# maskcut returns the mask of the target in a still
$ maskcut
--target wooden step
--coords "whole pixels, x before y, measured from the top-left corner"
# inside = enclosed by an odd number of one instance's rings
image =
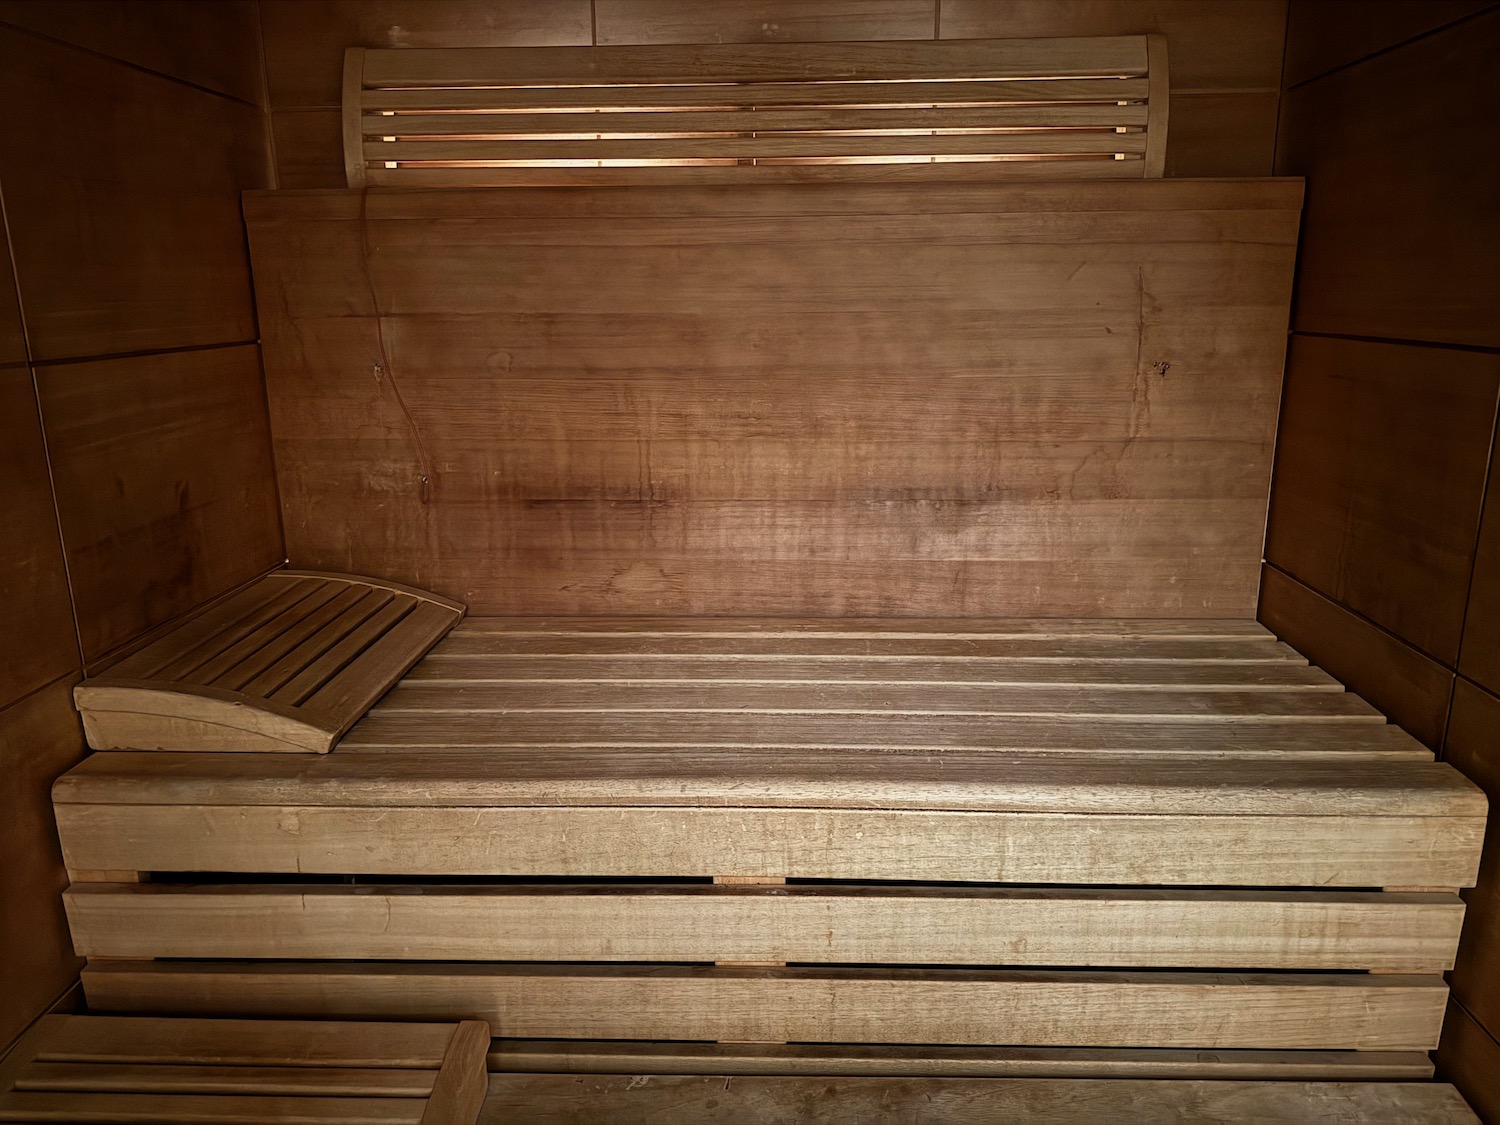
[[[473,1125],[483,1099],[489,1030],[485,1023],[391,1023],[89,1016],[45,1016],[0,1064],[0,1121],[261,1123],[266,1121],[405,1122],[415,1125]]]

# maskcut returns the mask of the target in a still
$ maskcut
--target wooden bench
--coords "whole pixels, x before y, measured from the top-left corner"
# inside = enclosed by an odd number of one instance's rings
[[[168,1019],[85,1016],[45,1016],[0,1064],[0,1122],[182,1122],[257,1125],[273,1121],[431,1125],[474,1125],[486,1090],[485,1059],[491,1036],[485,1023],[365,1023],[224,1019]]]
[[[96,749],[122,749],[327,752],[342,734],[463,616],[464,606],[422,591],[354,576],[284,570],[271,573],[210,606],[110,669],[79,684],[74,693],[90,746]]]
[[[1457,889],[1475,881],[1486,802],[1468,781],[1253,622],[572,621],[471,619],[458,627],[325,756],[98,754],[58,781],[54,800],[66,861],[77,874],[66,900],[90,1005],[103,1010],[367,1018],[483,1017],[498,1029],[497,1067],[524,1041],[571,1040],[580,1059],[606,1056],[603,1039],[650,1044],[723,1043],[726,1071],[877,1074],[1017,1074],[1296,1078],[1418,1077],[1429,1073],[1463,912]],[[770,1055],[732,1044],[787,1044]]]
[[[801,182],[874,180],[1161,177],[1165,162],[1168,86],[1165,38],[1145,35],[1092,38],[910,42],[347,50],[343,94],[345,163],[349,187]]]

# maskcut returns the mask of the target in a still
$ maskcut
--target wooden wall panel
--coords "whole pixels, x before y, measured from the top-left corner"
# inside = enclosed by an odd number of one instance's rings
[[[78,668],[79,656],[68,589],[31,374],[26,366],[0,368],[0,606],[4,606],[0,631],[0,707]]]
[[[265,184],[265,158],[257,109],[23,33],[0,29],[0,171],[34,359],[40,360],[247,340],[257,336],[237,196],[239,188]]]
[[[276,164],[277,187],[290,190],[313,188],[345,188],[346,174],[342,153],[342,116],[338,109],[311,108],[274,111],[271,115],[271,127]]]
[[[1258,617],[1273,632],[1431,748],[1441,746],[1453,674],[1437,662],[1294,579],[1269,566],[1264,568]]]
[[[0,1050],[75,979],[81,962],[73,956],[60,895],[66,884],[49,793],[53,781],[85,755],[82,732],[71,698],[73,677],[66,677],[0,711],[0,882]]]
[[[9,252],[8,238],[0,237],[0,367],[25,363],[27,359],[24,330],[19,303],[14,284],[14,274]]]
[[[1489,481],[1474,561],[1459,668],[1464,675],[1496,693],[1500,693],[1500,472],[1500,444],[1493,444],[1491,451]],[[1493,362],[1500,363],[1500,357],[1492,357]]]
[[[1455,1002],[1450,1001],[1438,1053],[1439,1077],[1454,1083],[1474,1110],[1487,1122],[1500,1121],[1500,1043]]]
[[[1277,478],[1267,535],[1266,560],[1451,666],[1456,663],[1500,379],[1500,357],[1442,349],[1298,336],[1290,348],[1277,457]]]
[[[631,191],[391,194],[369,198],[370,278],[382,304],[384,342],[401,395],[374,373],[380,354],[363,270],[357,196],[257,196],[248,201],[290,550],[297,565],[372,571],[462,597],[475,613],[1237,615],[1253,606],[1296,212],[1296,185],[1224,187],[1158,183],[1038,189]]]
[[[422,0],[260,0],[271,109],[340,106],[343,53],[346,47],[396,47],[589,45],[592,41],[591,0]]]
[[[7,23],[258,105],[264,100],[263,70],[256,50],[226,49],[226,45],[254,44],[259,35],[256,0],[129,0],[0,0],[0,22]]]
[[[1272,167],[1275,147],[1279,96],[1275,91],[1175,94],[1171,100],[1165,172],[1166,176],[1231,177],[1266,176]]]
[[[1277,171],[1308,177],[1308,196],[1293,322],[1295,330],[1500,347],[1500,319],[1494,315],[1494,295],[1500,291],[1500,209],[1493,204],[1500,181],[1500,146],[1474,143],[1494,130],[1487,99],[1474,93],[1500,85],[1500,8],[1286,93]]]
[[[1456,682],[1444,757],[1486,792],[1492,807],[1478,884],[1462,894],[1468,904],[1462,940],[1451,981],[1454,997],[1486,1027],[1500,1027],[1500,817],[1495,810],[1500,810],[1500,699],[1461,678]]]
[[[838,40],[858,41],[928,39],[935,35],[937,0],[718,0],[710,5],[697,0],[595,0],[597,45],[669,43],[727,43]]]
[[[257,349],[254,345],[52,366],[39,370],[40,395],[85,659],[94,658],[278,563],[281,556],[274,483]]]
[[[1130,0],[1126,2],[1087,0],[941,0],[940,31],[942,38],[1033,37],[1159,34],[1167,36],[1173,94],[1180,89],[1254,89],[1275,92],[1280,82],[1287,0],[1235,0],[1231,3],[1205,3],[1200,0]]]
[[[1357,18],[1353,18],[1348,0],[1297,0],[1289,6],[1284,81],[1287,86],[1296,85],[1395,46],[1493,6],[1495,0],[1359,0]]]

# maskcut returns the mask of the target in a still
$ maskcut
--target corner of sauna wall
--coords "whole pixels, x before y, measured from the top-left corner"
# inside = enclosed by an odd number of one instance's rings
[[[1500,166],[1492,151],[1476,157],[1471,130],[1493,131],[1477,92],[1491,85],[1500,41],[1500,8],[1490,3],[1392,4],[1361,23],[1346,6],[1326,0],[1290,0],[1275,171],[1305,177],[1307,189],[1260,593],[1259,620],[1484,788],[1494,808],[1500,795],[1500,498],[1495,482],[1496,406],[1500,383],[1500,320],[1496,316]],[[1478,886],[1465,892],[1467,913],[1437,1065],[1487,1121],[1500,1119],[1500,837],[1492,819]]]
[[[42,1],[0,3],[0,192],[5,227],[0,256],[0,786],[0,1056],[43,1011],[77,1005],[77,970],[60,896],[67,882],[49,798],[52,782],[88,753],[71,693],[75,683],[192,610],[285,562],[240,194],[272,183],[258,5],[251,0],[193,4]]]

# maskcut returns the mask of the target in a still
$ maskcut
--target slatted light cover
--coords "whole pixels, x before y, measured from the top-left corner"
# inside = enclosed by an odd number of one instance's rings
[[[651,183],[953,178],[978,179],[1032,175],[1060,178],[1133,178],[1162,176],[1166,138],[1167,69],[1165,41],[1158,35],[1098,38],[913,42],[399,50],[347,50],[344,89],[345,160],[349,186],[539,186],[575,183]]]

